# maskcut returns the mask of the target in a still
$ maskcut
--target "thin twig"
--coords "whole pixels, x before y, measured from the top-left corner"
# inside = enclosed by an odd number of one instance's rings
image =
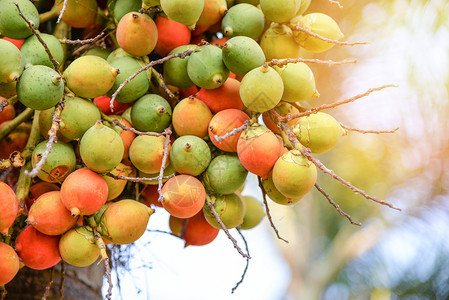
[[[234,287],[233,287],[231,292],[234,293],[235,291],[242,282],[243,284],[243,281],[244,279],[249,266],[249,258],[247,258],[246,261],[246,265],[243,273],[239,282],[238,281]],[[236,228],[236,229],[244,242],[246,250],[246,254],[247,253],[249,257],[250,255],[247,241],[246,240],[239,227]]]
[[[65,275],[65,263],[62,259],[61,261],[61,277],[59,289],[59,299],[62,300],[63,298],[63,291]]]
[[[162,193],[163,180],[163,176],[165,168],[165,164],[166,164],[169,152],[170,137],[172,133],[171,126],[171,124],[169,127],[164,130],[165,138],[164,146],[163,147],[164,151],[163,154],[162,163],[159,174],[158,186],[158,190],[159,196],[158,201],[162,203],[164,200]]]
[[[131,177],[119,175],[115,175],[111,173],[107,173],[106,175],[115,179],[120,180],[125,180],[133,182],[140,182],[151,181],[155,181],[159,180],[159,176],[154,177],[150,178],[142,177]],[[163,176],[163,179],[169,179],[175,176],[175,174],[170,174],[172,175]]]
[[[326,42],[339,45],[350,46],[360,45],[371,44],[368,42],[358,42],[360,41],[352,42],[342,42],[337,40],[333,40],[322,36],[315,33],[309,30],[296,25],[291,29],[303,32],[309,35]]]
[[[113,286],[111,274],[111,268],[108,255],[107,254],[106,250],[106,246],[100,234],[95,228],[94,230],[94,236],[96,243],[100,250],[101,256],[105,264],[106,273],[108,284],[108,291],[106,295],[106,299],[111,300],[112,290]]]
[[[345,213],[340,207],[339,205],[334,202],[331,198],[329,194],[328,194],[317,184],[315,184],[315,188],[328,200],[331,205],[335,207],[335,208],[340,214],[340,215],[344,216],[349,220],[351,224],[359,226],[361,226],[361,223],[357,222],[354,222],[349,214]]]
[[[59,23],[62,18],[67,6],[68,0],[64,0],[63,6],[58,18],[56,23]]]
[[[82,45],[87,44],[94,42],[95,42],[105,35],[106,33],[106,29],[104,29],[101,33],[96,36],[96,37],[84,40],[77,39],[77,40],[60,39],[61,44],[62,43],[69,44],[78,44]]]
[[[145,135],[157,137],[164,135],[166,134],[164,132],[160,133],[150,132],[145,132],[139,131],[134,128],[130,127],[128,127],[125,125],[120,123],[120,121],[116,119],[115,119],[111,121],[112,124],[118,126],[124,130],[130,131],[138,135]]]
[[[165,234],[170,235],[176,237],[180,239],[181,239],[183,238],[171,232],[159,230],[153,229],[148,229],[145,231],[149,232],[153,232]]]
[[[262,193],[266,214],[271,226],[273,229],[278,239],[279,239],[287,243],[289,243],[288,240],[285,239],[280,236],[279,232],[274,223],[272,219],[270,211],[266,197],[266,192],[263,186],[262,181],[262,179],[259,175],[258,177],[259,186],[260,188]]]
[[[35,24],[31,23],[23,14],[20,9],[18,3],[14,3],[18,10],[19,14],[24,20],[27,24],[33,33],[37,38],[44,48],[49,57],[49,58],[52,63],[54,67],[54,70],[60,74],[59,68],[59,64],[53,56],[50,51],[47,45],[40,36],[38,31],[34,28]]]
[[[51,287],[53,283],[54,269],[55,269],[54,266],[51,268],[50,279],[50,280],[47,286],[46,287],[45,292],[42,298],[42,300],[46,300],[49,295]]]
[[[286,65],[290,63],[299,63],[297,62],[310,63],[325,64],[332,65],[340,65],[353,63],[357,63],[357,59],[350,59],[352,60],[347,59],[340,61],[325,60],[315,59],[310,59],[298,58],[296,59],[288,58],[286,59],[280,60],[276,59],[272,59],[269,63],[271,65],[282,66]]]
[[[127,84],[133,79],[140,74],[140,73],[149,69],[156,65],[161,64],[173,58],[184,58],[190,55],[195,51],[192,50],[187,50],[187,51],[180,53],[175,53],[160,59],[151,62],[145,66],[138,70],[124,81],[113,94],[111,98],[110,105],[111,111],[113,111],[113,103],[120,92],[125,86]]]
[[[340,3],[339,1],[333,0],[327,0],[332,4],[336,4],[339,8],[343,8],[343,7]]]
[[[328,104],[324,104],[314,108],[312,108],[304,112],[296,114],[288,114],[280,118],[279,121],[283,122],[292,120],[293,119],[311,115],[325,109],[329,109],[334,108],[341,105],[353,102],[359,99],[367,96],[373,92],[382,90],[386,88],[393,87],[397,87],[397,85],[389,84],[390,85],[385,85],[380,87],[374,88],[372,88],[363,93],[350,98],[335,102],[336,103]]]
[[[216,220],[227,236],[232,242],[234,246],[234,247],[242,257],[247,258],[251,258],[249,255],[245,254],[242,250],[238,245],[237,242],[232,236],[229,232],[229,231],[221,220],[218,214],[215,210],[213,203],[207,199],[206,198],[206,203],[208,206],[211,212]]]
[[[229,137],[233,136],[236,134],[241,132],[245,130],[250,126],[251,122],[250,120],[246,120],[240,127],[235,128],[229,132],[222,136],[214,135],[214,138],[216,142],[218,142],[223,141]]]
[[[285,102],[283,103],[287,103],[294,107],[300,112],[304,112],[308,109],[306,109],[298,104],[299,103],[293,102]]]
[[[49,139],[46,144],[46,149],[42,155],[40,161],[36,165],[34,169],[30,172],[26,171],[25,174],[30,177],[35,177],[41,169],[45,162],[49,154],[51,153],[53,145],[57,142],[57,133],[60,127],[61,120],[60,115],[64,107],[64,103],[63,98],[56,106],[55,110],[52,117],[52,125],[49,131],[48,130]]]
[[[344,124],[340,123],[340,126],[346,130],[358,132],[364,134],[371,133],[378,134],[391,133],[395,133],[398,129],[399,131],[399,127],[396,128],[392,130],[364,130],[357,128],[350,127]]]

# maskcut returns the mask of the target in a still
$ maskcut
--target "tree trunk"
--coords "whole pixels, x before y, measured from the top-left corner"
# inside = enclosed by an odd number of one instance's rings
[[[95,263],[88,267],[81,268],[71,266],[66,263],[64,264],[63,294],[63,299],[68,300],[97,300],[102,299],[101,289],[103,284],[104,267],[104,263],[99,264]],[[7,291],[5,299],[10,300],[27,300],[42,299],[45,293],[51,277],[51,269],[40,271],[33,270],[26,267],[23,267],[12,281],[5,286]],[[61,263],[54,267],[53,280],[47,299],[49,300],[61,299],[60,291],[61,275]]]

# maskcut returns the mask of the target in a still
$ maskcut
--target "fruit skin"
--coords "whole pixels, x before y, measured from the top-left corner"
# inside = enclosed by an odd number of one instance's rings
[[[194,97],[189,97],[180,101],[175,107],[173,111],[172,122],[174,129],[179,136],[189,135],[193,135],[202,138],[206,136],[208,131],[208,126],[213,116],[208,106],[202,101]]]
[[[8,41],[0,39],[0,64],[2,67],[0,70],[0,84],[10,83],[18,79],[21,75],[24,69],[25,62],[20,51],[15,45]],[[8,95],[0,95],[6,97]]]
[[[37,65],[38,66],[31,66],[25,69],[21,76],[17,85],[17,94],[20,102],[30,108],[37,110],[45,110],[54,106],[62,99],[64,92],[64,84],[59,74],[49,67]]]
[[[71,265],[79,267],[83,267],[88,266],[92,264],[97,260],[100,255],[100,248],[96,245],[93,233],[85,227],[74,228],[62,235],[61,239],[58,246],[61,256],[63,260]]]
[[[187,25],[190,29],[194,29],[195,26],[204,8],[205,0],[161,0],[160,4],[165,14],[171,19],[180,23]]]
[[[130,81],[119,93],[116,97],[116,102],[126,103],[130,103],[143,96],[148,90],[150,86],[150,77],[147,72],[142,72]],[[112,67],[120,70],[120,74],[118,74],[111,89],[108,91],[108,95],[112,96],[122,83],[129,77],[142,67],[135,58],[129,57],[123,57],[114,60],[110,63]],[[119,112],[115,112],[116,114]]]
[[[101,175],[101,176],[106,182],[108,186],[108,193],[107,202],[116,198],[122,193],[125,188],[127,181],[125,180],[116,179],[106,175]],[[136,172],[133,168],[122,163],[121,163],[113,169],[110,173],[114,175],[121,176],[127,176],[134,177]]]
[[[37,65],[43,65],[52,68],[54,67],[53,63],[50,60],[44,48],[35,35],[33,35],[26,39],[21,48],[21,52],[26,64]],[[62,47],[59,41],[55,36],[49,34],[41,33],[40,32],[40,36],[46,44],[50,51],[50,52],[58,63],[62,63],[64,56],[64,52]]]
[[[205,189],[199,180],[192,176],[188,175],[178,175],[168,180],[164,185],[162,189],[162,193],[164,200],[162,203],[164,208],[172,215],[179,218],[190,218],[202,210],[206,197],[206,193]]]
[[[198,27],[199,26],[209,27],[219,22],[226,12],[228,7],[226,1],[227,0],[205,0],[205,2],[203,10],[201,15],[197,23]]]
[[[0,257],[2,258],[0,261],[0,287],[10,282],[15,276],[19,272],[20,263],[17,254],[12,247],[4,243],[0,242]]]
[[[168,55],[172,50],[180,46],[189,44],[191,37],[191,32],[187,26],[170,19],[160,16],[155,18],[155,23],[157,27],[158,35],[157,44],[156,42],[155,50],[158,54],[164,57]]]
[[[206,103],[214,115],[223,110],[230,109],[234,109],[241,110],[245,107],[241,99],[239,91],[240,87],[240,82],[233,78],[228,78],[223,85],[216,89],[201,89],[196,95],[196,97]]]
[[[113,111],[111,111],[110,104],[110,102],[111,98],[107,96],[99,96],[101,97],[96,97],[93,101],[95,104],[101,111],[102,112],[107,115],[115,115],[123,113],[125,110],[131,107],[131,105],[126,103],[118,102],[114,100],[113,103]]]
[[[301,196],[294,198],[287,197],[280,193],[279,191],[274,184],[271,173],[268,178],[262,181],[262,184],[265,191],[270,199],[276,203],[282,205],[293,205],[300,201],[303,197],[304,196]]]
[[[52,183],[62,182],[69,174],[75,170],[76,164],[76,158],[75,153],[71,145],[65,143],[61,141],[57,141],[59,142],[54,144],[52,149],[41,169],[38,173],[38,177],[42,180],[47,182]],[[48,141],[43,141],[37,145],[32,154],[32,165],[34,169],[42,157],[42,155],[46,150],[46,145]]]
[[[248,116],[243,112],[239,110],[235,109],[227,109],[217,113],[211,120],[208,131],[210,139],[215,146],[220,149],[224,151],[231,152],[236,152],[238,140],[241,134],[242,133],[238,133],[231,136],[222,141],[215,141],[215,135],[219,136],[223,136],[227,133],[231,131],[235,128],[242,126],[245,122],[250,120]]]
[[[210,225],[205,218],[203,211],[202,210],[191,218],[185,219],[177,218],[173,216],[170,216],[169,221],[169,226],[172,233],[177,235],[181,237],[185,242],[185,247],[190,246],[201,246],[206,245],[212,242],[217,236],[220,230]],[[184,224],[184,222],[186,222],[184,233],[182,235],[182,231]]]
[[[231,194],[237,191],[244,183],[249,172],[242,165],[237,156],[233,155],[219,155],[212,160],[203,176],[203,179],[206,186],[215,193],[224,195]]]
[[[5,182],[0,182],[0,234],[7,234],[9,229],[13,224],[18,212],[18,201],[16,196],[13,190]]]
[[[283,81],[284,87],[284,92],[282,98],[283,101],[292,102],[296,102],[309,99],[313,97],[318,97],[319,94],[316,88],[314,76],[312,70],[304,63],[300,62],[298,63],[290,64],[280,67],[274,65],[274,69],[280,74]]]
[[[62,21],[63,21],[72,27],[81,28],[85,28],[90,26],[94,24],[96,20],[97,12],[97,2],[94,0],[68,0],[66,9],[62,17]],[[59,15],[63,7],[64,0],[57,0],[56,4],[58,11]]]
[[[197,49],[191,55],[187,64],[187,72],[189,77],[193,83],[202,88],[213,89],[220,87],[227,79],[229,75],[229,71],[223,62],[222,57],[222,51],[219,47],[211,45],[204,45]]]
[[[40,24],[39,19],[39,13],[35,6],[30,1],[26,0],[1,0],[0,3],[1,10],[0,11],[0,30],[1,34],[7,37],[14,39],[24,39],[33,34],[25,21],[21,17],[18,13],[17,7],[13,4],[18,2],[20,9],[27,20],[34,24],[34,28],[38,28]]]
[[[56,265],[61,259],[58,246],[60,238],[60,236],[52,236],[46,235],[36,230],[33,226],[29,225],[23,229],[17,237],[15,243],[15,249],[22,262],[28,267],[37,270],[42,270],[50,268]]]
[[[269,0],[260,0],[260,6],[262,11],[267,19],[274,22],[281,23],[288,21],[296,15],[296,13],[299,9],[301,4],[301,0],[275,0],[277,1]]]
[[[109,205],[102,216],[101,221],[102,230],[110,241],[116,244],[128,244],[132,243],[141,237],[145,232],[150,217],[154,212],[154,210],[137,201],[129,199],[124,199]]]
[[[127,57],[136,58],[136,56],[134,56],[128,53],[123,49],[122,48],[118,48],[114,50],[107,56],[106,61],[111,64],[114,61],[121,58]]]
[[[272,176],[273,182],[277,190],[283,195],[289,198],[298,198],[302,197],[310,191],[315,185],[317,177],[317,173],[316,166],[311,162],[298,150],[291,150],[279,158],[273,169]]]
[[[269,173],[280,156],[281,150],[281,146],[275,134],[262,125],[254,124],[244,130],[239,138],[237,146],[237,151],[239,159],[243,166],[249,171],[259,176],[263,179],[267,178]]]
[[[5,84],[0,83],[0,96],[7,98],[9,98],[16,95],[16,87],[17,81],[13,81],[9,83],[3,83]]]
[[[32,205],[42,194],[53,191],[60,191],[60,187],[55,184],[44,182],[38,182],[30,187],[30,192],[27,199],[26,200],[26,208],[28,212],[31,207]]]
[[[231,7],[227,13],[224,17],[222,21],[222,31],[226,37],[230,38],[236,36],[246,36],[251,38],[257,40],[262,33],[264,29],[264,16],[262,12],[254,6],[250,4],[243,3]]]
[[[285,25],[284,24],[272,23],[263,35],[260,42],[260,46],[265,54],[267,61],[271,61],[272,59],[276,59],[291,58],[295,59],[299,57],[300,53],[300,48],[298,44],[295,40],[293,34],[292,29]]]
[[[6,37],[1,38],[5,40],[6,40],[12,43],[20,50],[25,40],[23,39],[13,39]]]
[[[158,185],[156,184],[153,185],[149,184],[145,186],[145,187],[141,192],[141,196],[145,199],[141,200],[141,202],[149,207],[151,206],[151,204],[156,206],[159,207],[163,207],[162,203],[158,201],[159,197],[158,189]]]
[[[75,225],[77,218],[72,217],[70,211],[67,210],[60,200],[60,191],[51,191],[53,192],[48,192],[42,195],[34,202],[29,211],[27,221],[31,225],[40,232],[50,236],[60,235],[67,231]]]
[[[297,13],[297,15],[302,15],[309,7],[311,3],[311,0],[301,0],[300,8],[299,9]]]
[[[142,97],[136,101],[133,106],[131,112],[131,117],[133,125],[138,130],[146,132],[150,131],[155,132],[161,133],[170,125],[172,113],[172,110],[169,103],[162,97],[156,94],[149,94]]]
[[[158,38],[158,31],[155,22],[148,15],[135,12],[130,12],[122,17],[117,27],[116,34],[117,41],[121,48],[131,55],[138,56],[144,56],[150,54],[155,48]]]
[[[109,127],[115,130],[120,136],[122,140],[124,147],[123,159],[128,159],[129,153],[129,149],[132,143],[136,136],[137,135],[133,132],[128,130],[125,130],[118,126],[114,125],[111,125],[105,124]],[[127,127],[131,128],[133,126],[126,119],[121,116],[118,116],[114,115],[109,117],[119,121],[121,124],[126,126]]]
[[[227,195],[215,196],[210,197],[215,209],[221,220],[227,229],[235,228],[236,227],[243,223],[243,219],[245,214],[245,208],[244,203],[238,195],[234,194]],[[205,205],[203,210],[207,221],[210,225],[216,228],[221,229],[221,227],[215,218],[210,209],[208,205]]]
[[[255,68],[262,66],[265,62],[265,56],[262,49],[256,41],[248,37],[242,36],[238,36],[230,39],[224,44],[222,52],[223,56],[223,60],[226,66],[230,71],[239,76],[243,76],[250,71]]]
[[[7,106],[3,108],[3,109],[0,113],[0,124],[4,123],[2,122],[13,120],[16,115],[14,106],[10,104],[7,105]],[[7,99],[0,96],[0,101],[7,100]]]
[[[275,107],[280,101],[282,97],[284,89],[282,80],[279,74],[272,68],[266,65],[251,71],[244,76],[241,82],[240,89],[240,95],[245,106],[249,110],[262,113]]]
[[[97,56],[88,55],[86,56],[82,56],[73,61],[64,72],[64,77],[68,88],[74,92],[78,96],[86,98],[95,98],[106,94],[113,86],[117,76],[119,73],[118,69],[113,68],[107,61],[102,58]]]
[[[159,137],[145,135],[141,135],[136,137],[131,145],[129,152],[129,157],[134,166],[139,170],[148,173],[154,173],[159,172],[162,165],[162,162],[164,150],[165,136],[157,136]],[[166,167],[169,163],[169,157],[167,157]],[[168,151],[171,149],[169,144]]]
[[[256,199],[254,197],[246,196],[241,196],[242,199],[245,205],[245,216],[244,214],[242,225],[241,223],[240,228],[246,230],[251,229],[257,226],[262,221],[266,214],[262,204]]]
[[[119,22],[123,16],[130,12],[138,11],[142,6],[142,1],[140,0],[113,0],[115,1],[110,1],[108,9],[110,12],[112,9],[112,13],[116,21]]]
[[[122,160],[124,152],[124,147],[123,142],[119,134],[114,130],[104,125],[100,122],[98,122],[85,132],[80,142],[80,154],[83,161],[89,169],[99,173],[104,173],[112,171]]]
[[[164,65],[163,76],[167,84],[170,84],[180,88],[188,88],[194,86],[194,84],[188,75],[187,71],[187,67],[190,56],[186,56],[188,57],[182,58],[176,57],[165,62]],[[168,54],[170,55],[176,53],[182,53],[188,50],[195,50],[199,46],[190,44],[189,45],[181,46],[174,49]]]
[[[72,216],[85,215],[89,215],[94,213],[100,209],[106,202],[108,194],[108,187],[106,181],[99,175],[88,169],[78,169],[70,174],[63,183],[61,187],[61,200],[65,207],[71,212]]]
[[[202,139],[198,137],[190,135],[185,135],[175,140],[170,150],[170,160],[177,172],[183,174],[197,176],[205,171],[211,160],[211,152],[206,142]]]
[[[171,163],[169,163],[165,168],[163,174],[164,177],[169,176],[174,176],[176,173],[176,171]],[[152,178],[159,176],[159,170],[158,171],[154,173],[147,173],[140,171],[139,172],[139,177]],[[158,185],[158,181],[157,179],[155,180],[149,180],[143,181],[144,184],[151,185]],[[162,182],[164,183],[169,180],[167,179],[163,179]]]
[[[100,47],[95,47],[82,54],[85,55],[89,55],[98,56],[104,59],[108,59],[106,58],[110,55],[111,51],[108,49]]]
[[[22,152],[26,145],[31,129],[31,125],[27,123],[23,123],[15,129],[6,137],[0,141],[0,159],[5,159],[9,158],[10,154],[15,151]],[[1,129],[12,121],[7,121],[0,124],[0,129]]]
[[[289,113],[291,114],[295,114],[299,113],[299,110],[291,105],[287,103],[283,102],[279,103],[274,109],[282,116],[284,116]],[[269,112],[266,112],[262,114],[262,115],[265,126],[276,134],[281,135],[281,133],[275,122],[273,120],[269,114]],[[287,124],[291,127],[293,127],[296,123],[299,118],[295,118],[287,122]]]
[[[301,144],[309,148],[314,153],[325,153],[334,147],[338,142],[344,131],[338,121],[330,115],[322,112],[317,113],[305,117],[301,117],[293,128],[293,131],[298,138]]]

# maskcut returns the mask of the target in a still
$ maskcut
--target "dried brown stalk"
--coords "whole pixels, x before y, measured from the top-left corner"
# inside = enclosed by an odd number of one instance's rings
[[[391,133],[395,133],[398,129],[399,131],[399,127],[396,128],[392,130],[365,130],[357,128],[350,127],[344,124],[340,123],[340,126],[346,130],[358,132],[364,134],[371,133],[378,134]]]
[[[229,132],[222,136],[214,135],[214,138],[216,142],[218,142],[223,141],[229,137],[234,136],[234,135],[243,131],[248,128],[249,125],[250,127],[251,122],[250,120],[246,120],[240,127],[235,128]]]
[[[158,137],[165,134],[164,132],[160,133],[150,132],[145,132],[139,131],[134,128],[130,127],[128,127],[125,125],[121,124],[119,120],[115,119],[111,121],[112,124],[118,126],[124,130],[130,131],[138,135],[146,135],[151,136]]]
[[[164,130],[165,140],[163,148],[164,149],[162,163],[159,174],[158,185],[158,190],[159,196],[158,201],[163,203],[164,199],[164,198],[162,194],[163,178],[163,174],[165,169],[165,164],[166,164],[169,153],[170,136],[172,135],[171,124],[169,127]]]
[[[243,281],[247,272],[249,265],[249,258],[246,258],[246,265],[243,273],[239,282],[237,282],[235,286],[232,288],[231,293],[234,293],[235,291]],[[248,245],[248,244],[245,238],[240,229],[240,226],[236,228],[239,234],[244,242],[246,250],[246,253],[250,256]]]
[[[340,61],[325,60],[315,59],[308,59],[300,58],[294,59],[288,58],[280,60],[276,59],[272,59],[269,63],[271,65],[282,66],[286,65],[290,63],[296,63],[300,62],[309,63],[325,64],[332,65],[341,65],[346,64],[355,63],[358,61],[355,59],[347,60],[347,59]]]
[[[106,175],[115,179],[120,180],[125,180],[133,182],[137,182],[154,181],[159,180],[159,176],[154,177],[150,178],[142,177],[131,177],[119,175],[115,175],[111,173],[107,173]],[[170,174],[172,175],[164,176],[163,175],[163,179],[169,179],[175,176],[175,174]]]
[[[340,3],[339,1],[333,0],[327,0],[332,4],[336,4],[339,8],[343,8],[343,7]]]
[[[78,40],[60,39],[61,44],[62,43],[69,44],[76,44],[83,45],[95,42],[101,38],[106,34],[106,30],[103,30],[103,31],[93,38],[88,39],[84,40],[76,39]]]
[[[51,269],[50,275],[50,279],[48,285],[46,287],[45,292],[42,298],[42,300],[46,300],[48,298],[52,284],[53,284],[54,268],[53,266]]]
[[[58,23],[60,22],[63,16],[63,15],[65,12],[67,6],[68,0],[64,0],[63,6],[61,11],[58,17],[57,22]]]
[[[369,44],[369,42],[358,42],[360,41],[352,42],[343,42],[336,40],[329,39],[320,35],[317,34],[309,30],[296,25],[292,29],[306,33],[306,34],[314,37],[326,42],[342,46],[349,46],[362,45]]]

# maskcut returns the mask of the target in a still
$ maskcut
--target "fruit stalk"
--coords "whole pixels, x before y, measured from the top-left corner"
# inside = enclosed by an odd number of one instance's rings
[[[112,283],[111,272],[111,268],[109,262],[109,258],[106,251],[106,246],[101,236],[96,229],[94,230],[95,234],[95,240],[98,247],[99,247],[102,259],[104,261],[105,265],[106,272],[108,284],[108,292],[106,296],[106,298],[110,300],[111,298],[113,285]]]
[[[159,196],[158,201],[163,203],[164,199],[164,198],[162,194],[163,176],[167,159],[169,152],[170,137],[172,133],[172,129],[171,131],[172,126],[171,125],[166,129],[164,130],[165,138],[165,142],[163,147],[164,151],[163,156],[162,163],[159,174],[158,185],[158,190]]]
[[[25,121],[29,119],[33,113],[33,109],[29,108],[27,108],[20,114],[16,117],[9,123],[0,130],[0,141],[4,138],[12,131]]]

